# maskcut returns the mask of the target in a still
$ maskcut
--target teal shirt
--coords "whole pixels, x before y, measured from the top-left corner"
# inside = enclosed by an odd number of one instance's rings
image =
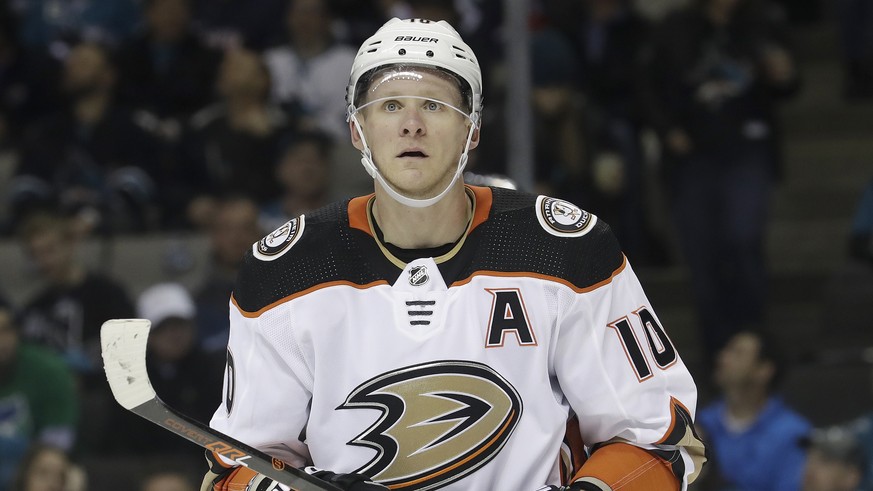
[[[0,382],[0,491],[7,489],[21,459],[31,443],[38,440],[43,430],[66,428],[74,433],[78,420],[78,403],[75,380],[70,370],[60,357],[40,347],[21,342],[13,367]]]

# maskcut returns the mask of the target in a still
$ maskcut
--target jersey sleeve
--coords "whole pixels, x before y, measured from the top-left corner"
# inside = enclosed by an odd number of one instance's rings
[[[230,335],[228,345],[228,359],[223,388],[223,401],[211,419],[210,426],[300,468],[308,463],[309,456],[305,442],[305,430],[312,387],[312,377],[295,336],[289,308],[282,306],[257,313],[245,313],[231,301],[230,310]]]
[[[581,436],[589,447],[615,442],[625,442],[646,449],[663,460],[671,463],[671,468],[684,489],[696,477],[704,460],[703,444],[694,433],[693,424],[697,395],[694,381],[654,311],[629,263],[624,259],[610,277],[590,287],[578,290],[566,300],[570,305],[559,322],[558,340],[555,352],[555,371],[562,389],[578,419]]]

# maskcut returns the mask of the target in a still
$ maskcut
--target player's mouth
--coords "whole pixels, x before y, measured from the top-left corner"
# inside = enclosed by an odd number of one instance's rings
[[[403,158],[425,158],[429,156],[421,150],[417,149],[408,149],[399,153],[396,157]]]

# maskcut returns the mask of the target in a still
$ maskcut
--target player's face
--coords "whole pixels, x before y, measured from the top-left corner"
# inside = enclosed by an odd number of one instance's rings
[[[358,118],[367,142],[372,152],[374,162],[389,184],[404,195],[416,199],[425,199],[436,195],[446,187],[455,173],[460,156],[463,151],[471,122],[462,114],[448,105],[461,108],[461,95],[457,83],[448,76],[432,70],[418,68],[393,72],[383,77],[377,76],[369,88],[365,103],[373,101],[359,112]],[[359,150],[363,149],[363,141],[352,126],[352,141]],[[478,141],[478,130],[471,141],[470,149],[474,148]]]

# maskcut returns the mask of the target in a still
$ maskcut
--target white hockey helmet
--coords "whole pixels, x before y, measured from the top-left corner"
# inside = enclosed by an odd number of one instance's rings
[[[466,86],[460,89],[474,121],[478,122],[482,104],[482,78],[480,66],[472,50],[462,39],[458,32],[444,20],[432,21],[424,19],[406,19],[392,18],[362,44],[353,63],[346,95],[350,115],[359,102],[358,98],[366,91],[370,76],[376,69],[393,65],[416,65],[437,68],[448,72],[458,78]]]

